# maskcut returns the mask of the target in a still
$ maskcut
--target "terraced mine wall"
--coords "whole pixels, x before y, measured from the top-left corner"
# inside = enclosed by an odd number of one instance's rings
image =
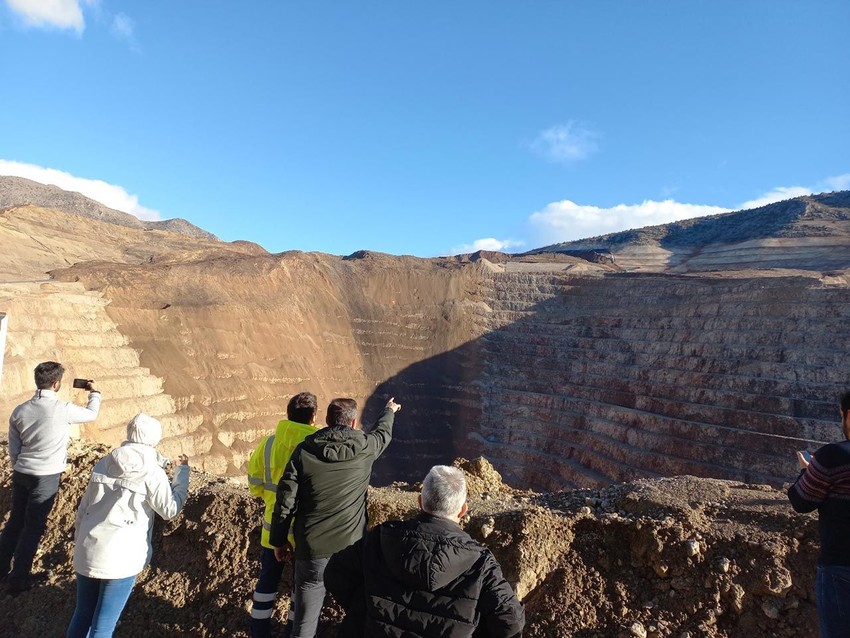
[[[793,451],[838,439],[836,397],[850,382],[844,363],[850,308],[850,292],[843,278],[763,272],[686,275],[622,273],[576,260],[569,263],[465,263],[363,254],[347,259],[315,254],[291,254],[154,260],[143,265],[80,264],[55,273],[56,281],[4,283],[0,295],[10,313],[2,408],[7,409],[30,394],[32,365],[54,357],[69,365],[69,376],[96,377],[105,395],[101,419],[82,428],[84,438],[115,444],[121,440],[125,420],[142,409],[164,420],[166,454],[188,453],[197,465],[215,473],[238,476],[257,441],[275,427],[291,394],[307,388],[319,395],[321,421],[330,398],[350,395],[362,401],[364,423],[373,422],[389,395],[403,402],[393,444],[376,467],[376,483],[420,479],[431,465],[462,457],[487,456],[511,485],[544,489],[599,486],[635,478],[684,474],[778,485],[797,474]]]
[[[508,270],[490,275],[486,310],[478,317],[487,327],[482,337],[429,361],[422,361],[386,383],[387,387],[418,387],[448,370],[456,376],[440,390],[466,409],[440,424],[452,430],[456,456],[486,455],[511,484],[546,489],[604,485],[636,478],[687,474],[778,485],[797,475],[794,450],[819,448],[823,441],[838,440],[837,396],[850,385],[845,353],[850,333],[850,291],[843,284],[831,286],[811,276],[769,276],[739,277],[618,274],[579,276],[554,272],[512,272]]]
[[[163,379],[140,364],[140,355],[106,312],[109,301],[101,292],[86,290],[81,283],[41,281],[0,282],[0,305],[7,313],[7,338],[0,399],[0,410],[6,419],[14,407],[32,396],[34,387],[33,371],[36,364],[45,360],[59,360],[66,366],[66,374],[60,395],[65,399],[84,403],[87,395],[84,391],[71,389],[73,377],[93,378],[108,397],[96,423],[72,427],[72,433],[93,440],[116,443],[123,439],[126,422],[136,413],[144,411],[162,420],[165,431],[174,434],[198,427],[200,422],[192,422],[175,415],[175,402],[163,389]]]

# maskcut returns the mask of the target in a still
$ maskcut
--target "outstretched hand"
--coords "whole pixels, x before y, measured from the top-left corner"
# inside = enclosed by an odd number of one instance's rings
[[[392,410],[395,413],[401,410],[401,404],[397,403],[394,401],[394,397],[390,398],[385,407]]]
[[[189,465],[189,460],[187,455],[183,454],[182,454],[178,456],[177,463],[179,465]]]

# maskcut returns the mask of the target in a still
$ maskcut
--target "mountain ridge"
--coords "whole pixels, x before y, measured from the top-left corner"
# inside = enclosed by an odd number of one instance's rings
[[[459,260],[485,258],[491,262],[563,254],[601,263],[615,261],[629,269],[682,268],[682,262],[688,260],[696,250],[702,252],[712,247],[745,244],[749,242],[811,243],[814,238],[828,241],[850,238],[850,191],[834,191],[789,199],[759,207],[647,226],[569,241],[550,244],[520,253],[476,252],[454,256]],[[149,230],[165,230],[196,239],[222,241],[213,234],[181,218],[153,221],[142,220],[130,214],[106,206],[80,193],[18,177],[0,175],[0,210],[29,205],[56,210],[125,227]],[[359,258],[373,251],[360,250],[349,255],[348,259]],[[616,258],[618,254],[628,257],[624,263]]]
[[[175,218],[157,221],[142,220],[128,213],[111,208],[78,192],[66,190],[54,185],[44,184],[24,178],[12,176],[0,176],[0,209],[4,209],[27,205],[56,209],[126,227],[135,228],[166,230],[199,239],[218,240],[215,235],[181,218]]]
[[[805,233],[802,227],[791,222],[824,219],[848,223],[841,227],[842,232],[835,232],[836,228],[820,227],[823,231],[830,231],[826,236],[850,237],[850,191],[834,191],[832,192],[798,197],[751,209],[745,209],[662,224],[642,227],[565,242],[559,242],[530,250],[521,254],[528,255],[549,252],[568,252],[572,250],[584,250],[622,248],[630,244],[647,244],[656,242],[663,246],[676,247],[691,247],[713,243],[732,243],[772,237],[780,238],[811,237],[811,231]],[[791,232],[771,234],[784,228],[790,226]]]

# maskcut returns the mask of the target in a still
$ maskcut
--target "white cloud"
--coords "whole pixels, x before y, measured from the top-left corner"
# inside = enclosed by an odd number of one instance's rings
[[[74,30],[79,36],[87,26],[83,10],[90,7],[96,23],[103,27],[107,27],[114,38],[127,44],[135,52],[140,52],[135,32],[135,22],[126,14],[122,12],[113,15],[102,7],[99,0],[4,0],[12,12],[18,15],[27,27],[54,28],[66,30]]]
[[[123,13],[117,13],[112,19],[110,31],[116,39],[127,42],[131,49],[135,51],[139,50],[138,44],[135,35],[135,23],[130,17]]]
[[[850,189],[850,173],[828,177],[811,187],[805,186],[784,186],[776,187],[770,191],[754,199],[746,201],[740,205],[739,209],[743,210],[756,208],[784,200],[823,192],[845,190]]]
[[[753,209],[772,203],[818,192],[850,189],[850,173],[824,178],[813,187],[791,186],[777,187],[753,199],[731,208],[713,205],[683,203],[670,198],[660,201],[646,200],[638,204],[623,204],[607,207],[579,204],[567,199],[551,203],[529,217],[528,222],[531,231],[525,240],[486,238],[452,248],[451,254],[471,253],[480,250],[503,251],[508,252],[527,245],[540,246],[563,242],[572,241],[634,229],[739,210]]]
[[[752,200],[748,200],[739,206],[739,210],[744,210],[758,208],[773,203],[801,196],[812,194],[813,190],[811,188],[800,186],[791,186],[789,187],[777,187],[770,191]]]
[[[81,34],[85,27],[85,23],[82,9],[83,5],[93,5],[97,0],[5,0],[9,8],[21,17],[28,26],[41,27],[53,27],[61,29],[72,29]]]
[[[687,204],[668,199],[661,201],[646,200],[640,204],[622,204],[607,208],[588,205],[581,205],[568,200],[551,203],[542,210],[531,215],[530,222],[542,241],[548,243],[570,241],[642,227],[669,223],[680,220],[726,212],[730,209],[716,206]]]
[[[147,208],[139,204],[137,196],[128,193],[123,187],[98,180],[77,177],[65,172],[54,169],[14,161],[0,160],[0,175],[21,177],[44,184],[54,185],[65,190],[78,192],[111,208],[131,214],[142,220],[152,221],[161,220],[160,212]]]
[[[824,180],[824,185],[830,190],[838,191],[850,189],[850,173],[846,173],[846,174],[830,177]]]
[[[532,150],[544,157],[555,162],[570,162],[584,159],[597,150],[598,133],[582,126],[573,121],[563,124],[559,124],[541,132],[529,145]]]
[[[501,240],[494,238],[484,238],[473,241],[471,244],[463,244],[452,248],[450,254],[462,254],[475,252],[480,250],[489,251],[505,251],[522,246],[523,242],[509,239],[505,240]]]
[[[850,189],[850,173],[824,179],[813,188],[802,186],[789,186],[777,187],[753,199],[742,203],[734,208],[727,208],[719,206],[683,203],[670,199],[659,201],[647,200],[639,204],[621,204],[606,208],[589,205],[583,205],[567,200],[550,203],[542,210],[531,214],[529,221],[536,237],[533,243],[540,245],[571,241],[633,229],[738,210],[754,209],[772,203],[824,191]]]

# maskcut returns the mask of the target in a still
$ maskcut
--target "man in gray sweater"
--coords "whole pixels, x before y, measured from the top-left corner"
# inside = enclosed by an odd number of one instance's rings
[[[31,568],[59,487],[60,477],[66,466],[70,424],[90,422],[96,419],[100,405],[100,395],[90,380],[84,388],[90,392],[86,408],[58,399],[57,393],[61,387],[64,367],[56,362],[49,361],[38,364],[35,369],[36,394],[32,399],[16,407],[10,418],[8,439],[10,460],[13,468],[11,513],[0,537],[0,580],[8,579],[9,590],[12,594],[32,588]]]

